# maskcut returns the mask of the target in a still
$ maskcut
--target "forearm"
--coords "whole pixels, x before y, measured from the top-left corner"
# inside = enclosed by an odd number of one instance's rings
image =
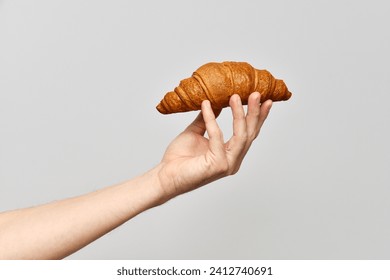
[[[13,211],[0,214],[0,259],[61,259],[71,254],[127,221],[138,214],[165,201],[159,185],[158,167],[145,174],[129,181],[91,193],[77,197],[54,202],[41,206]]]

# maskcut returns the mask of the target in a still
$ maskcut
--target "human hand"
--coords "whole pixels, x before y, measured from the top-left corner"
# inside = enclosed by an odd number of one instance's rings
[[[259,134],[261,128],[272,106],[272,101],[268,100],[260,105],[260,94],[256,92],[251,94],[248,100],[248,107],[246,115],[239,95],[235,94],[230,99],[229,104],[231,108],[233,117],[233,136],[226,142],[224,142],[223,134],[216,121],[216,116],[220,111],[214,113],[208,100],[203,101],[201,111],[195,120],[179,135],[174,139],[168,147],[161,162],[158,176],[162,190],[167,200],[181,194],[195,189],[201,186],[226,176],[234,174],[238,171],[243,160],[253,141]],[[204,136],[207,130],[208,138]]]

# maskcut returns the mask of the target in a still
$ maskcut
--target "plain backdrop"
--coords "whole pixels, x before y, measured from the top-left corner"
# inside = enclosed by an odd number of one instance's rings
[[[238,174],[220,180],[144,213],[68,258],[75,259],[390,259],[390,134],[389,123],[390,5],[388,1],[178,1],[124,1],[74,1],[17,1],[0,0],[0,211],[32,206],[82,194],[129,179],[146,171],[159,162],[167,146],[196,116],[197,112],[169,115],[160,115],[154,108],[163,96],[202,64],[211,61],[247,61],[257,68],[269,70],[276,77],[284,80],[294,95],[288,102],[275,103],[258,139],[254,143]],[[226,140],[231,136],[231,112],[226,108],[218,119]]]

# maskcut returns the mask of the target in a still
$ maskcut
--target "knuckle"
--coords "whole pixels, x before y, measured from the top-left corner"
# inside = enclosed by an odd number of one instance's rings
[[[249,138],[249,136],[247,132],[243,132],[238,135],[239,139],[243,142],[247,142]]]
[[[206,169],[211,177],[217,175],[218,177],[223,176],[224,176],[228,173],[229,169],[229,164],[226,158],[214,158],[214,157],[206,161]]]
[[[222,161],[217,165],[217,169],[216,172],[220,175],[224,175],[228,173],[229,169],[229,165],[227,161]]]
[[[217,129],[216,129],[211,133],[208,135],[211,137],[216,137],[218,139],[223,139],[223,133],[221,129],[219,128]]]
[[[255,118],[258,119],[260,118],[260,110],[258,107],[257,109],[250,112],[250,115]]]
[[[235,167],[230,171],[230,175],[235,175],[239,170],[240,166],[239,165]]]
[[[245,121],[246,117],[245,118],[245,114],[239,114],[235,116],[234,115],[234,120],[239,121],[240,122]]]
[[[226,174],[224,173],[228,172],[229,168],[229,163],[228,165],[227,161],[223,162],[220,166],[220,171],[222,174]]]
[[[257,138],[258,137],[258,133],[257,132],[253,132],[253,134],[252,132],[249,138],[249,139],[251,142]]]
[[[223,138],[223,133],[221,129],[218,129],[216,132],[216,136],[219,138]]]

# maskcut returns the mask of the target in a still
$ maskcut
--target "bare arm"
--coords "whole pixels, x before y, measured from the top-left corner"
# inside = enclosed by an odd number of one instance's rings
[[[73,253],[147,209],[157,206],[178,195],[190,191],[220,178],[236,173],[253,140],[258,136],[261,127],[269,112],[272,102],[268,101],[259,106],[260,95],[256,92],[250,96],[247,115],[245,113],[239,97],[235,94],[230,100],[233,116],[233,136],[225,143],[214,114],[208,101],[202,102],[202,111],[192,124],[173,141],[168,148],[160,164],[146,173],[129,181],[78,197],[63,200],[35,207],[0,213],[0,259],[61,259]],[[204,137],[206,130],[209,137]]]
[[[77,197],[54,202],[40,206],[7,212],[0,214],[0,259],[61,259],[73,253],[140,213],[161,203],[162,195],[157,181],[156,168],[141,176],[123,183]]]

